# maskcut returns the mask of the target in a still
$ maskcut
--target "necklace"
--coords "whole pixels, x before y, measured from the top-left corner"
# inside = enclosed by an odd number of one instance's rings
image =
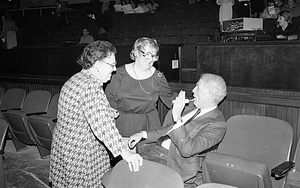
[[[143,89],[145,88],[143,88],[141,83],[135,71],[134,65],[136,64],[133,64],[133,70],[139,84],[141,89],[142,89],[143,92],[149,95],[150,95],[151,91],[148,92]],[[151,67],[149,71],[150,71],[151,78],[152,80],[151,79],[152,83],[152,92],[153,90],[153,78],[151,70]]]

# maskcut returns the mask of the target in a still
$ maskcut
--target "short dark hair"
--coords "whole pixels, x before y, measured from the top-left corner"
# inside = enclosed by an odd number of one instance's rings
[[[278,16],[284,17],[285,21],[287,21],[289,23],[293,22],[292,21],[292,16],[290,12],[286,10],[284,10],[280,12],[279,11]]]
[[[78,64],[82,66],[83,69],[88,69],[94,65],[97,60],[101,60],[111,55],[116,53],[117,51],[114,45],[107,41],[103,41],[97,40],[99,41],[95,41],[85,47],[82,54],[79,57],[77,61]]]

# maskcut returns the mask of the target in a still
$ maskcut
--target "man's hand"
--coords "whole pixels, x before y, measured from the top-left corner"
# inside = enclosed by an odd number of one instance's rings
[[[129,151],[124,151],[121,155],[122,157],[128,164],[130,171],[135,171],[133,172],[139,171],[139,167],[142,166],[143,159],[140,155],[128,150]]]
[[[181,115],[183,110],[185,106],[185,91],[180,91],[179,95],[178,95],[174,101],[174,103],[172,111],[173,120],[176,121],[181,119]]]
[[[143,138],[143,134],[144,133],[141,132],[137,133],[131,136],[130,137],[128,141],[128,145],[130,149],[133,149],[138,142]]]
[[[111,108],[112,111],[114,115],[114,118],[116,118],[120,115],[119,114],[118,110],[117,110],[113,108]]]

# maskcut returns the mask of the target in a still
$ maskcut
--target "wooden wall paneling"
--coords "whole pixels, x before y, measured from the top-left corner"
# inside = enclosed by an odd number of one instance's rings
[[[222,111],[226,120],[235,115],[244,114],[266,116],[281,119],[290,123],[293,127],[294,135],[292,150],[292,154],[294,153],[296,148],[296,144],[300,136],[300,102],[298,92],[273,90],[264,89],[242,88],[228,87],[228,94],[224,101],[219,105],[220,110]],[[55,84],[37,83],[38,79],[34,80],[34,79],[27,82],[16,82],[2,81],[1,79],[0,85],[7,90],[8,89],[17,87],[23,88],[28,92],[37,89],[41,89],[50,91],[53,95],[59,92],[65,80],[61,79]],[[194,88],[194,84],[170,83],[169,84],[172,90],[178,92],[181,90],[185,90],[188,98],[192,98],[192,89]],[[157,106],[159,113],[159,117],[162,123],[166,114],[169,110],[160,100]]]
[[[249,42],[207,43],[202,43],[197,46],[197,63],[198,75],[202,72],[208,72],[220,75],[224,78],[228,85],[234,86],[247,87],[267,88],[274,89],[284,89],[300,91],[299,82],[300,84],[300,55],[298,52],[300,49],[300,45],[298,41],[290,42],[292,41],[265,41],[263,42]]]

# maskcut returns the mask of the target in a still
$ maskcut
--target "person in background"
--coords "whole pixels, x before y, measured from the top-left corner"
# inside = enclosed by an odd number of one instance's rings
[[[154,38],[143,37],[136,40],[132,49],[130,56],[133,61],[132,63],[126,64],[118,68],[115,75],[114,74],[111,81],[106,87],[105,92],[108,100],[113,108],[119,111],[120,115],[116,120],[117,127],[123,137],[128,137],[133,134],[143,130],[146,131],[162,127],[158,114],[157,107],[157,102],[160,98],[164,104],[169,108],[171,108],[173,99],[177,96],[177,93],[171,91],[171,90],[165,76],[153,66],[154,62],[158,61],[159,57],[159,47],[157,42]]]
[[[4,23],[3,32],[4,38],[5,36],[6,45],[6,49],[12,49],[12,48],[17,46],[17,38],[16,33],[18,30],[18,29],[15,23],[11,18],[11,15],[7,15],[5,18]]]
[[[116,110],[110,107],[102,87],[104,83],[110,80],[112,72],[116,70],[116,61],[115,57],[116,49],[112,44],[106,41],[95,41],[85,47],[82,54],[78,59],[77,63],[82,66],[82,70],[71,77],[63,86],[60,92],[58,108],[57,123],[54,129],[51,149],[50,164],[49,182],[51,182],[53,188],[90,187],[102,187],[101,180],[103,174],[111,168],[110,160],[107,149],[107,147],[114,157],[121,158],[128,162],[129,169],[136,172],[142,164],[142,157],[129,149],[128,145],[119,133],[115,125],[115,119],[117,115]]]
[[[283,9],[281,8],[285,5],[284,4],[282,0],[274,0],[275,6],[276,7],[280,9],[281,10]]]
[[[57,23],[57,28],[59,31],[61,27],[68,24],[67,13],[67,9],[65,5],[60,2],[60,0],[56,0],[55,2],[56,8],[55,14]]]
[[[235,1],[233,0],[216,0],[217,5],[220,5],[219,14],[219,16],[220,28],[224,28],[221,26],[223,25],[223,21],[232,19],[233,14],[232,7],[234,5]]]
[[[131,7],[134,9],[136,8],[136,5],[134,1],[132,0],[130,2]]]
[[[263,12],[260,16],[260,18],[277,18],[277,14],[281,11],[280,10],[279,8],[275,6],[275,2],[272,0],[270,0],[268,3],[268,4],[265,8]]]
[[[129,143],[132,148],[142,139],[146,139],[144,145],[139,145],[138,150],[140,154],[145,159],[163,164],[177,171],[182,177],[186,188],[194,188],[203,183],[201,169],[202,163],[207,153],[216,150],[217,146],[222,140],[226,132],[226,125],[224,116],[217,106],[224,98],[227,94],[226,84],[222,77],[212,74],[202,74],[192,91],[194,99],[193,103],[186,105],[186,98],[185,91],[181,91],[174,102],[173,109],[169,111],[166,117],[162,128],[150,131],[143,131],[129,137]]]
[[[1,17],[0,33],[0,39],[1,37],[0,44],[1,44],[0,49],[6,49],[6,43],[4,42],[6,42],[4,34],[4,29],[5,17],[3,14]]]
[[[299,17],[300,15],[300,5],[294,0],[287,0],[287,2],[282,8],[282,10],[285,10],[289,12],[293,18]]]
[[[83,36],[81,36],[79,43],[80,44],[89,44],[93,42],[94,42],[94,40],[93,36],[89,35],[89,30],[86,28],[84,28],[83,31]]]
[[[152,8],[157,11],[161,10],[159,9],[159,5],[155,2],[153,1],[155,0],[151,0],[152,4],[153,4]]]
[[[109,10],[110,2],[109,0],[103,0],[102,3],[102,12],[101,10],[102,14],[105,14],[105,11]]]
[[[299,36],[300,32],[299,31],[298,25],[292,23],[292,16],[290,12],[286,10],[284,10],[278,13],[277,25],[273,30],[271,34],[273,36],[277,38],[278,39],[293,40],[297,40]]]
[[[86,13],[87,17],[91,19],[97,24],[98,28],[98,35],[101,32],[102,28],[107,32],[109,33],[114,24],[113,23],[111,19],[107,16],[106,15],[101,13],[101,11],[96,11],[90,8],[89,8]]]

